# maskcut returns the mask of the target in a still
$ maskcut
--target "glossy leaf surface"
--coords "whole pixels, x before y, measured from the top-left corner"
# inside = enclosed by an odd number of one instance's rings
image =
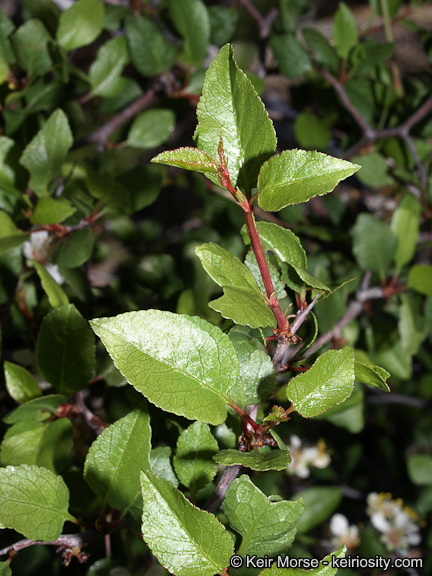
[[[218,425],[225,420],[227,412],[228,391],[236,381],[238,376],[238,360],[229,338],[218,328],[199,318],[155,310],[125,313],[113,318],[101,318],[92,320],[91,325],[106,347],[116,366],[132,385],[152,402],[163,409],[194,419]]]
[[[270,211],[277,211],[289,205],[304,202],[317,195],[323,195],[332,191],[339,182],[355,173],[360,167],[354,164],[318,152],[299,150],[287,150],[278,155],[274,156],[263,165],[260,171],[258,179],[258,203],[263,210]]]
[[[48,195],[48,185],[53,178],[59,175],[64,160],[73,142],[73,138],[69,123],[65,114],[62,110],[58,109],[52,115],[27,146],[24,151],[19,162],[29,170],[31,176],[29,185],[39,196]]]
[[[15,530],[31,540],[48,542],[56,540],[62,531],[64,522],[73,519],[68,512],[69,494],[68,488],[61,477],[43,467],[23,465],[0,468],[0,524],[4,526]]]
[[[251,338],[233,328],[230,333],[230,338],[233,343],[235,349],[240,363],[240,375],[236,384],[230,389],[229,394],[231,399],[244,409],[249,405],[268,399],[274,391],[276,387],[276,377],[273,364],[263,345],[255,339]]]
[[[66,462],[73,443],[73,432],[71,420],[64,418],[59,418],[51,422],[21,421],[7,430],[2,443],[1,460],[2,466],[27,464],[40,466],[55,472],[59,472]]]
[[[330,350],[320,356],[308,371],[291,379],[288,384],[286,392],[296,411],[306,418],[317,416],[332,406],[338,404],[351,395],[355,379],[354,370],[354,350],[348,347],[340,350]]]
[[[215,183],[219,185],[218,174],[218,163],[210,156],[198,148],[185,147],[173,150],[164,151],[152,159],[152,162],[173,166],[202,173]]]
[[[390,377],[390,373],[378,366],[368,365],[355,361],[355,377],[356,381],[364,383],[370,386],[377,387],[389,393],[390,389],[385,380]]]
[[[218,464],[222,464],[226,466],[240,465],[259,471],[275,470],[280,471],[288,468],[291,461],[290,455],[288,450],[274,450],[262,453],[253,451],[254,452],[243,452],[232,449],[219,451],[214,457],[214,459]]]
[[[140,493],[140,487],[139,474],[142,469],[149,469],[149,459],[151,436],[150,420],[146,403],[142,402],[136,409],[126,416],[118,420],[101,433],[91,446],[86,459],[84,470],[84,477],[94,492],[113,508],[122,509],[132,505]]]
[[[238,67],[234,59],[233,50],[230,45],[225,45],[219,52],[207,71],[204,82],[202,95],[197,108],[198,125],[194,136],[199,148],[213,158],[218,158],[218,148],[221,136],[225,155],[228,160],[231,183],[249,190],[255,187],[260,166],[274,153],[276,146],[276,138],[274,129],[262,102],[247,77]]]
[[[223,509],[228,518],[230,526],[236,530],[242,537],[241,546],[236,550],[239,555],[249,555],[256,554],[259,558],[266,555],[280,554],[286,551],[293,542],[296,532],[296,524],[303,512],[304,507],[301,501],[291,502],[269,498],[255,486],[248,476],[244,475],[232,481],[226,493],[223,504]]]
[[[251,273],[248,269],[239,259],[223,248],[213,243],[207,243],[196,248],[195,252],[200,259],[203,266],[212,279],[224,289],[224,296],[210,303],[210,307],[220,312],[223,317],[231,319],[235,322],[255,328],[266,326],[276,326],[275,317],[266,303],[266,299],[260,290]]]
[[[228,565],[233,552],[233,544],[230,536],[214,515],[195,507],[167,480],[158,478],[150,472],[143,472],[141,474],[141,482],[143,501],[142,532],[145,541],[153,553],[168,571],[179,576],[212,576],[223,571]]]
[[[195,494],[198,490],[207,484],[212,481],[217,472],[217,465],[211,457],[218,452],[218,443],[211,433],[209,426],[206,423],[196,422],[182,432],[177,442],[177,450],[173,460],[175,472],[181,483],[191,490],[191,494]]]
[[[46,395],[28,401],[11,412],[4,418],[4,422],[8,424],[13,424],[22,421],[44,421],[49,419],[56,414],[58,407],[66,400],[65,396],[53,394],[54,395]]]
[[[8,393],[15,400],[20,403],[24,403],[41,395],[37,380],[28,370],[21,366],[11,362],[4,362],[4,370],[6,386]]]

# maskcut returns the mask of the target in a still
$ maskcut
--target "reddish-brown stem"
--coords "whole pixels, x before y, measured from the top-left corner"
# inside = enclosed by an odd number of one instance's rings
[[[229,401],[229,406],[237,412],[241,417],[243,422],[245,422],[251,426],[254,431],[257,431],[259,427],[257,423],[240,407],[232,401]]]
[[[248,200],[240,190],[232,185],[227,164],[223,155],[223,148],[221,142],[220,147],[221,168],[220,184],[224,187],[231,193],[237,203],[244,211],[247,230],[263,281],[269,305],[272,310],[277,322],[277,331],[281,334],[287,333],[289,329],[289,325],[287,320],[284,315],[275,292],[273,284],[265,257],[264,250],[258,232],[253,212],[253,202],[255,197]]]
[[[285,317],[278,301],[265,257],[263,247],[258,232],[254,216],[251,208],[249,205],[249,210],[245,212],[245,219],[248,233],[251,243],[265,287],[269,304],[277,321],[277,328],[280,333],[286,332],[288,328],[287,321]]]

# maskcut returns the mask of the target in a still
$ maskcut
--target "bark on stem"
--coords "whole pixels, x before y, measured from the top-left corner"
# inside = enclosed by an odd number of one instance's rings
[[[287,321],[283,313],[276,295],[273,284],[265,257],[263,247],[257,230],[254,215],[250,206],[249,211],[245,211],[246,224],[253,251],[255,255],[265,287],[269,304],[274,314],[277,321],[277,328],[279,332],[284,332],[287,328]]]

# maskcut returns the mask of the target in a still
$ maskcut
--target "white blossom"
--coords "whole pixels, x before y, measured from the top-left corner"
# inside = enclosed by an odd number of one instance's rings
[[[288,473],[292,475],[296,475],[301,478],[306,478],[309,476],[310,472],[309,468],[313,466],[319,468],[324,468],[330,464],[330,458],[323,440],[319,440],[316,445],[312,445],[302,446],[302,440],[297,436],[294,435],[290,437],[290,441],[287,446],[290,451],[291,459],[291,463],[288,469]]]
[[[345,544],[349,550],[357,547],[359,543],[359,530],[357,525],[349,525],[348,519],[342,514],[338,513],[338,514],[333,515],[330,521],[330,531],[333,537],[332,540],[333,547],[340,548]]]
[[[62,285],[65,281],[60,273],[57,265],[51,263],[50,261],[52,254],[52,243],[48,231],[42,230],[43,231],[32,232],[30,235],[29,241],[24,242],[23,247],[23,253],[26,258],[35,260],[44,265],[47,271],[58,284]]]
[[[412,508],[403,505],[403,501],[400,499],[393,500],[391,494],[385,493],[370,493],[367,498],[368,505],[367,512],[371,519],[372,526],[382,534],[381,540],[386,547],[388,551],[406,555],[409,547],[418,545],[421,541],[419,519],[417,514]]]

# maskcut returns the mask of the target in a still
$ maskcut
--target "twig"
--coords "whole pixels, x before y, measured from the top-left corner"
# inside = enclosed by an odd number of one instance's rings
[[[397,127],[380,129],[375,129],[369,125],[349,99],[342,84],[326,70],[319,70],[320,74],[331,84],[339,96],[344,106],[350,113],[353,117],[363,133],[359,141],[342,154],[342,158],[348,158],[352,156],[369,143],[385,138],[397,137],[404,141],[411,153],[416,167],[419,173],[421,183],[423,190],[426,190],[427,184],[427,172],[421,162],[416,150],[409,131],[430,112],[432,111],[432,95],[427,99],[418,110],[413,113],[407,120]]]
[[[282,365],[286,362],[287,358],[286,357],[289,349],[290,343],[283,341],[279,341],[273,358],[273,363],[276,373],[280,373]],[[295,319],[290,326],[290,331],[292,335],[296,334],[317,302],[320,294],[318,293],[314,299],[305,309],[298,313]],[[297,350],[301,345],[295,349]]]
[[[222,473],[215,489],[213,493],[206,504],[205,509],[212,513],[216,512],[221,504],[232,481],[240,475],[242,466],[238,465],[233,465],[235,466],[226,467]],[[251,419],[255,420],[257,416],[259,404],[247,406],[247,412]]]
[[[104,150],[108,143],[109,138],[115,131],[140,112],[145,109],[151,106],[156,99],[156,96],[160,88],[153,86],[144,94],[121,111],[109,121],[92,133],[87,135],[75,143],[75,148],[84,145],[93,143],[97,144],[98,150],[99,152]]]
[[[102,532],[92,529],[90,529],[78,534],[65,534],[60,536],[54,541],[49,542],[35,541],[28,539],[24,539],[6,547],[0,550],[0,556],[9,555],[9,556],[23,549],[36,545],[58,546],[66,550],[71,550],[75,556],[85,544],[93,540],[102,536]],[[129,518],[125,518],[119,522],[115,521],[108,525],[107,529],[104,533],[112,533],[130,526],[131,522]]]
[[[335,323],[334,327],[328,332],[319,337],[309,349],[302,355],[301,359],[305,359],[313,354],[323,345],[331,341],[335,335],[338,335],[344,327],[362,313],[364,302],[375,299],[385,298],[386,296],[384,289],[380,287],[375,287],[369,288],[363,287],[358,292],[355,299],[349,303],[346,313],[339,321]],[[370,278],[370,275],[366,275],[363,283]]]
[[[102,421],[101,419],[88,409],[84,402],[83,392],[79,392],[74,395],[75,405],[79,412],[81,416],[92,430],[98,435],[106,428],[110,425]]]
[[[239,0],[239,4],[246,10],[255,21],[259,28],[259,36],[262,40],[267,39],[269,35],[274,21],[277,17],[280,11],[276,8],[271,9],[267,15],[268,16],[263,17],[261,13],[251,4],[249,0]]]

